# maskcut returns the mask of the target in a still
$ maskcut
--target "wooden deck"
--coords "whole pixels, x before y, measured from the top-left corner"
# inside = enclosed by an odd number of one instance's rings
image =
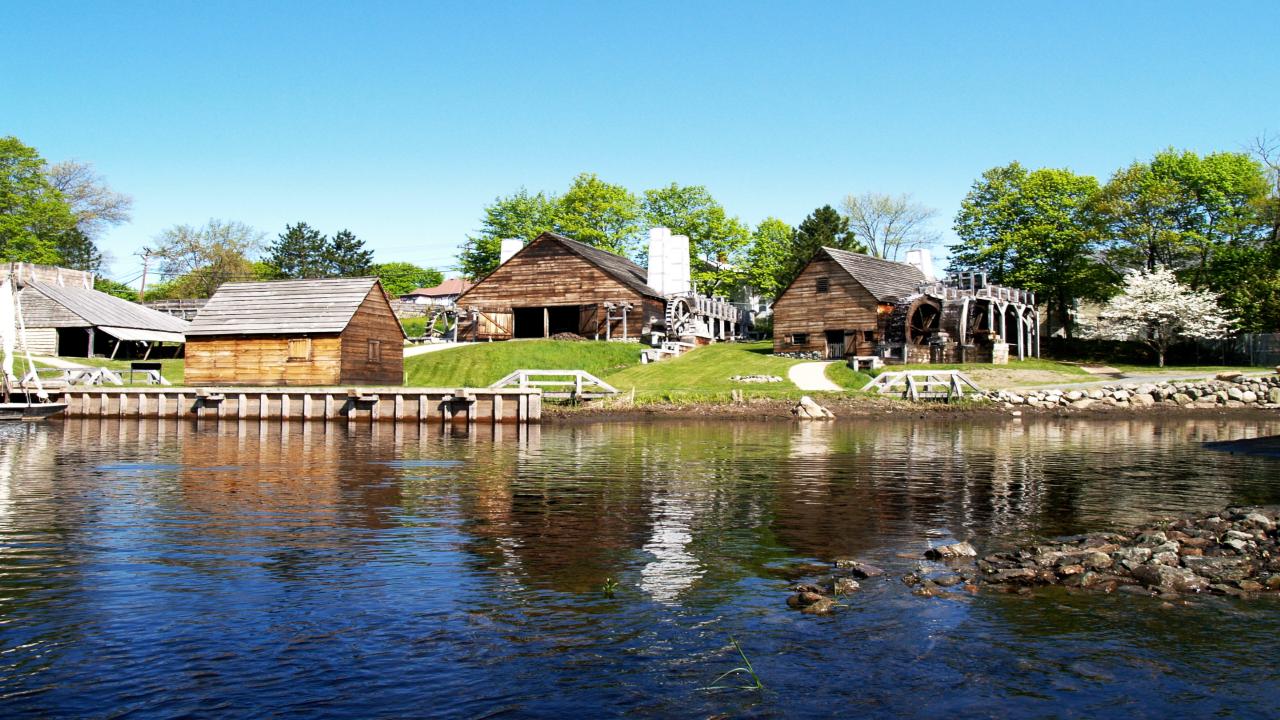
[[[323,421],[371,421],[413,423],[509,423],[526,424],[540,422],[542,393],[540,388],[428,388],[363,386],[356,388],[246,388],[242,387],[178,388],[73,388],[49,392],[52,401],[67,403],[66,417],[146,417],[192,419],[255,419]]]

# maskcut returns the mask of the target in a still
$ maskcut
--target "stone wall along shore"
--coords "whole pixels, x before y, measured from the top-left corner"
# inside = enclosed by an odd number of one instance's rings
[[[1098,387],[1075,389],[1055,389],[1022,391],[1002,390],[985,391],[978,396],[1004,405],[1008,408],[1024,407],[1041,408],[1066,407],[1084,409],[1097,405],[1106,405],[1118,407],[1148,407],[1162,404],[1201,408],[1246,407],[1280,408],[1280,374],[1255,377],[1246,377],[1239,373],[1223,373],[1213,380],[1109,385]]]

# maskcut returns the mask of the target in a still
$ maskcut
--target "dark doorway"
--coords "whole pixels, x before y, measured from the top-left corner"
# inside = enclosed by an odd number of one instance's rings
[[[842,359],[845,355],[845,330],[825,330],[827,348],[826,359]]]
[[[577,334],[580,328],[580,305],[565,306],[535,307],[527,308],[513,307],[514,330],[512,335],[516,338],[539,338],[565,332]]]
[[[88,328],[57,328],[57,351],[58,356],[81,357],[89,357],[89,339]]]

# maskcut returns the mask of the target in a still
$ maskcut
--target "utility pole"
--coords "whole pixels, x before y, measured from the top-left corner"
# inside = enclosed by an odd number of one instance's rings
[[[152,255],[152,251],[148,248],[144,247],[141,252],[134,254],[139,255],[144,258],[144,267],[142,276],[138,302],[143,302],[146,286],[149,259]]]

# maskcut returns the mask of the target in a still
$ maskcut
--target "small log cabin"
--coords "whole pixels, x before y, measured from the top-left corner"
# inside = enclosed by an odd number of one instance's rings
[[[459,312],[458,339],[482,341],[548,337],[566,331],[590,339],[640,339],[665,320],[665,303],[662,295],[647,284],[647,270],[629,259],[546,231],[461,295],[456,302]]]
[[[802,271],[774,302],[774,353],[816,352],[825,359],[837,359],[849,356],[872,356],[883,337],[886,322],[900,300],[913,294],[917,286],[927,280],[916,266],[826,247],[819,250]]]
[[[185,384],[190,385],[263,386],[402,385],[403,379],[403,350],[405,335],[376,277],[225,283],[198,313],[187,330]]]

